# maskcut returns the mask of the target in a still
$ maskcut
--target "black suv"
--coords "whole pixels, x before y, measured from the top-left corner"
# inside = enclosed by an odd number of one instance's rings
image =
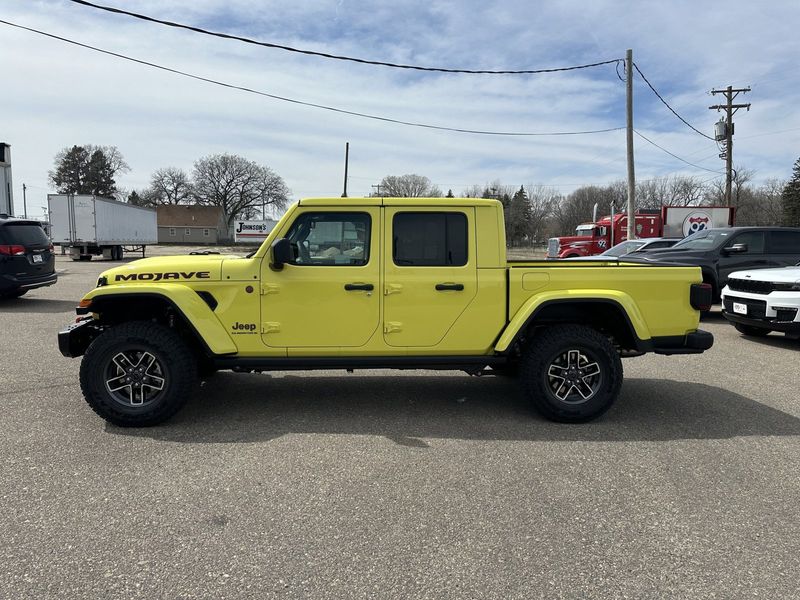
[[[689,236],[668,249],[649,251],[643,257],[644,261],[665,262],[700,266],[703,273],[703,280],[712,285],[715,303],[719,301],[722,288],[726,285],[729,275],[735,271],[747,269],[791,266],[797,264],[800,259],[800,228],[778,227],[733,227],[702,230]]]
[[[15,298],[23,295],[30,289],[52,285],[58,280],[55,271],[55,258],[52,245],[39,222],[0,215],[0,299]]]

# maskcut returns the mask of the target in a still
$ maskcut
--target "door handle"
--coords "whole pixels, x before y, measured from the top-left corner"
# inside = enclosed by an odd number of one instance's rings
[[[367,284],[357,283],[349,283],[344,285],[344,289],[347,291],[372,291],[374,288],[373,284],[365,283]]]
[[[435,285],[435,289],[438,291],[464,291],[464,285],[459,283],[440,283]]]

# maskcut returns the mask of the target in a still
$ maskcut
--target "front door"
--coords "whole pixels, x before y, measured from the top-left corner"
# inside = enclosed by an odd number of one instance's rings
[[[298,210],[296,218],[283,236],[290,239],[295,259],[278,271],[272,271],[266,258],[262,267],[262,341],[270,347],[298,347],[319,348],[358,347],[366,344],[379,325],[380,311],[380,207],[363,207],[356,211],[324,207],[312,207]]]
[[[395,347],[433,347],[441,343],[450,329],[475,296],[477,289],[477,265],[474,230],[474,208],[415,207],[389,207],[385,208],[384,277],[384,340],[387,345]]]
[[[725,285],[730,274],[735,271],[756,268],[765,268],[771,266],[765,253],[766,247],[766,231],[742,231],[723,244],[726,248],[738,244],[747,244],[747,251],[738,253],[727,253],[721,250],[718,266],[720,290]]]

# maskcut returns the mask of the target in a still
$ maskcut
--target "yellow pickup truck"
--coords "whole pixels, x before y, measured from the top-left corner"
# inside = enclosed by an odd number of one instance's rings
[[[496,374],[517,375],[533,407],[550,420],[581,423],[602,415],[617,398],[623,378],[621,358],[651,352],[666,354],[700,353],[711,347],[714,337],[698,328],[700,310],[708,310],[712,294],[698,267],[630,262],[550,261],[511,262],[507,261],[502,205],[495,200],[435,198],[303,199],[290,208],[258,250],[246,257],[210,253],[143,259],[103,272],[94,288],[79,301],[77,322],[58,333],[59,349],[67,357],[83,356],[79,377],[85,400],[98,415],[118,426],[149,426],[170,418],[192,397],[198,378],[218,370],[249,371],[394,368],[462,370],[472,375]]]

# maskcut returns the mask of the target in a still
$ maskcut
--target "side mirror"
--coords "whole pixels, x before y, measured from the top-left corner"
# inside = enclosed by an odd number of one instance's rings
[[[733,254],[746,253],[748,250],[748,245],[745,243],[738,243],[724,249],[726,254]]]
[[[293,261],[294,257],[291,246],[290,240],[286,238],[281,238],[274,241],[271,246],[272,256],[272,261],[270,266],[275,270],[281,270],[285,264]]]

